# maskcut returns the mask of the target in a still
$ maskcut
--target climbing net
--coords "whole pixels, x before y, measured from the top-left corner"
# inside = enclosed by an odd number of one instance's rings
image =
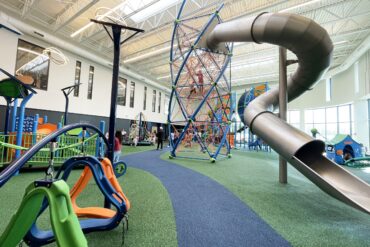
[[[211,51],[205,48],[201,48],[201,43],[204,42],[204,38],[209,30],[222,21],[218,14],[220,7],[216,12],[203,16],[184,19],[180,19],[181,14],[181,10],[175,23],[170,58],[172,85],[168,119],[170,135],[171,157],[184,157],[215,160],[221,156],[228,157],[230,150],[227,135],[229,131],[230,121],[232,112],[230,111],[231,89],[230,81],[224,73],[227,68],[230,61],[232,47],[228,44],[221,48],[220,51]]]

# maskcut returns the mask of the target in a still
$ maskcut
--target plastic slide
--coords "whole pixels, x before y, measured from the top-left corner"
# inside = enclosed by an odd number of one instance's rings
[[[295,14],[279,13],[263,13],[254,17],[246,17],[215,25],[205,32],[204,36],[200,42],[202,48],[207,48],[213,50],[222,50],[226,42],[249,42],[274,44],[288,49],[296,55],[298,64],[297,69],[287,80],[287,92],[289,102],[298,97],[313,86],[319,80],[329,67],[332,57],[333,45],[326,30],[312,20]],[[243,121],[249,126],[252,132],[260,137],[299,171],[325,192],[351,206],[370,214],[370,186],[362,180],[323,156],[325,145],[322,141],[318,140],[291,126],[276,116],[272,111],[278,107],[279,99],[279,88],[274,88],[258,97],[248,105],[244,111]]]
[[[58,246],[68,246],[81,247],[88,246],[84,235],[80,227],[78,219],[72,209],[72,205],[69,196],[69,189],[67,184],[62,180],[51,182],[46,182],[41,180],[33,183],[27,187],[24,197],[18,210],[11,220],[5,231],[0,238],[0,247],[10,247],[17,246],[36,220],[42,206],[45,197],[50,205],[50,215],[52,228],[55,235]],[[32,246],[32,242],[28,242],[26,243]]]
[[[124,218],[127,212],[125,201],[120,196],[112,186],[109,181],[105,176],[100,162],[97,158],[90,156],[83,156],[79,157],[73,157],[66,161],[59,170],[56,176],[57,178],[61,178],[66,181],[74,167],[88,166],[93,175],[95,182],[108,202],[116,208],[115,214],[109,218],[98,218],[80,219],[79,223],[83,232],[86,233],[97,231],[105,231],[110,230],[118,226],[123,218]],[[49,230],[42,230],[38,228],[36,224],[33,224],[32,229],[26,234],[25,240],[36,243],[39,245],[44,245],[53,242],[55,238],[53,231]],[[41,212],[47,208],[47,203],[44,203]]]
[[[97,218],[112,218],[116,213],[115,211],[108,208],[96,207],[86,207],[82,208],[78,206],[76,201],[81,192],[84,190],[93,175],[89,167],[85,167],[79,179],[75,184],[71,190],[71,199],[74,210],[78,217]],[[115,176],[110,160],[106,158],[101,160],[101,165],[103,169],[105,175],[108,180],[115,190],[120,196],[112,195],[120,202],[122,197],[126,205],[128,211],[130,208],[130,202],[123,192],[121,187]]]

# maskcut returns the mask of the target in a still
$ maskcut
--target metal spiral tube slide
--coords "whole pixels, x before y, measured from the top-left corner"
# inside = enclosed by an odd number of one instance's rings
[[[324,191],[343,202],[365,212],[370,214],[370,186],[366,183],[330,160],[323,155],[325,148],[324,142],[314,139],[303,132],[291,126],[271,112],[278,106],[278,97],[279,89],[276,88],[258,97],[248,105],[244,112],[244,121],[255,134],[259,136],[299,171]],[[222,50],[226,42],[244,42],[267,43],[287,48],[297,56],[298,62],[298,67],[288,80],[288,100],[290,101],[298,97],[313,86],[327,70],[330,64],[333,48],[333,44],[326,30],[312,20],[298,15],[281,13],[262,13],[256,17],[250,18],[242,18],[219,24],[206,35],[206,48],[214,50]]]

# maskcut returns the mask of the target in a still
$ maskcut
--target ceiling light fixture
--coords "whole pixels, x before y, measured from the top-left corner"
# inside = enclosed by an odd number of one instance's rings
[[[166,46],[168,47],[165,47],[155,50],[152,51],[141,55],[124,60],[123,63],[130,63],[139,61],[152,56],[157,55],[170,50],[171,48],[171,46]],[[191,42],[195,41],[195,38],[193,38],[188,41]],[[175,44],[173,46],[174,48],[178,48],[176,47],[179,45]]]
[[[104,14],[95,19],[100,20],[101,20],[107,16],[120,9],[124,8],[123,11],[123,13],[125,9],[129,8],[128,5],[132,2],[126,1],[124,1],[112,9],[108,11]],[[130,16],[130,15],[134,15],[141,12],[142,11],[156,3],[160,1],[161,0],[150,0],[152,1],[147,4],[146,4],[139,8],[140,7],[135,8],[135,10],[131,11],[129,14],[125,13],[127,16],[123,17],[126,18]],[[70,37],[74,37],[85,30],[95,24],[91,22],[89,22],[89,23],[79,29],[70,35]]]
[[[308,6],[321,1],[322,0],[313,0],[300,4],[290,7],[287,8],[279,11],[280,12],[288,12],[295,9],[302,7]]]
[[[149,7],[144,10],[137,13],[133,14],[130,18],[137,23],[139,23],[155,15],[160,12],[162,12],[171,7],[179,2],[179,0],[163,0],[157,2],[153,4]],[[126,8],[122,11],[127,15],[130,14],[135,11],[139,8],[138,3],[140,1],[134,0],[128,0],[129,6],[132,6],[132,8]],[[148,4],[148,3],[153,2],[149,0],[144,1]]]
[[[162,76],[157,78],[157,80],[166,79],[164,78],[168,78],[172,75],[165,75],[167,76]]]
[[[168,51],[172,48],[169,46],[162,48],[140,55],[137,56],[123,61],[123,63],[130,63],[142,60],[149,57],[159,54],[163,53],[164,52]],[[174,47],[177,47],[177,45],[174,45]]]
[[[33,50],[28,49],[23,47],[18,47],[17,49],[21,51],[24,51],[35,55],[40,56],[40,55],[43,56],[47,57],[47,56],[41,53],[37,52]]]
[[[241,78],[236,79],[232,79],[231,81],[232,85],[234,82],[243,81],[243,80],[245,81],[257,79],[262,78],[266,78],[276,76],[278,76],[278,74],[274,73],[270,74],[267,74],[256,76]]]
[[[119,9],[125,5],[126,3],[127,2],[122,2],[122,3],[118,5],[112,9],[108,11],[104,14],[98,17],[97,20],[100,20],[109,15],[115,11]],[[79,29],[70,35],[70,37],[74,37],[85,30],[95,24],[93,22],[89,22],[89,23]]]
[[[341,41],[335,42],[333,43],[334,47],[336,45],[344,44],[350,42],[348,40],[345,40]]]
[[[276,61],[272,59],[270,60],[265,60],[257,62],[252,62],[244,64],[232,65],[232,69],[238,70],[247,68],[252,67],[260,66],[263,65],[270,64],[275,62]]]

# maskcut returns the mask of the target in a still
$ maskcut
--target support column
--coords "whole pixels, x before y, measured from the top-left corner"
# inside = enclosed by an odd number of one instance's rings
[[[286,48],[280,47],[279,48],[279,116],[282,120],[286,121],[287,119],[287,101],[288,103],[287,94],[287,52]],[[287,161],[281,156],[279,156],[279,182],[283,184],[287,184]]]
[[[116,107],[118,87],[119,68],[120,52],[120,50],[121,28],[117,26],[112,26],[113,41],[114,47],[113,73],[112,77],[111,100],[110,108],[109,127],[109,139],[108,137],[109,147],[107,152],[108,156],[108,157],[112,164],[113,165],[114,148],[115,132],[116,111]]]

